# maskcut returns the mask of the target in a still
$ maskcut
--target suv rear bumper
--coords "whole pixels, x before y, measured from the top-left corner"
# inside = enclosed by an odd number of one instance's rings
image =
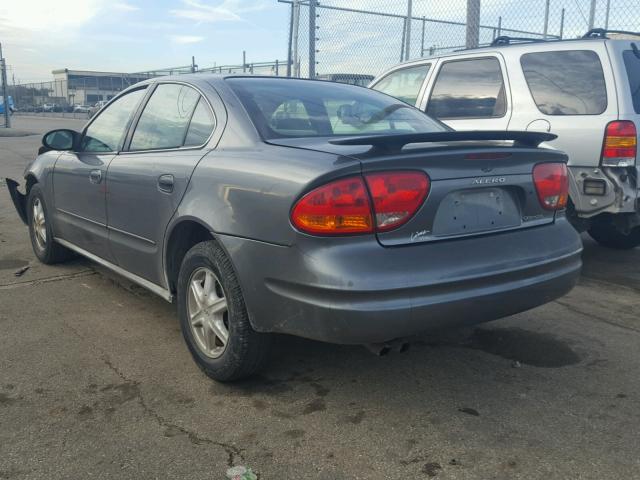
[[[239,277],[253,326],[258,331],[285,333],[334,343],[355,344],[381,342],[438,328],[484,322],[520,312],[548,302],[565,294],[575,285],[581,268],[581,242],[577,234],[562,215],[554,224],[487,236],[391,248],[381,247],[373,237],[354,237],[343,239],[325,239],[302,237],[296,246],[284,247],[236,237],[218,236],[231,257]]]
[[[632,177],[639,178],[640,168],[632,167],[636,170],[635,175],[629,175],[629,167],[593,167],[569,166],[570,190],[570,196],[579,217],[588,218],[601,213],[633,213],[638,211],[638,201],[640,192]],[[584,190],[584,181],[593,180],[604,182],[605,188],[605,195],[587,195]]]

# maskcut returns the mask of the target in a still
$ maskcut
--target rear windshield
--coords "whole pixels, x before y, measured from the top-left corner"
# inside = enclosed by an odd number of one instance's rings
[[[230,78],[226,80],[241,101],[263,138],[267,139],[303,137],[318,137],[352,135],[423,133],[449,130],[448,128],[415,108],[386,95],[367,89],[338,83],[276,78]]]
[[[632,99],[635,112],[640,114],[640,61],[630,49],[623,52],[623,57],[629,81]]]
[[[521,63],[526,80],[534,100],[539,110],[545,115],[595,115],[603,113],[607,106],[607,97],[603,70],[598,56],[594,51],[586,50],[543,52],[525,54],[521,58]]]

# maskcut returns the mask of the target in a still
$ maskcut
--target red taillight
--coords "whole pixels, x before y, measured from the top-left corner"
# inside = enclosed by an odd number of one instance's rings
[[[422,204],[429,191],[430,183],[428,177],[422,172],[408,171],[404,172],[386,172],[366,174],[365,178],[372,198],[376,221],[377,231],[386,231],[396,228],[409,220]]]
[[[547,210],[558,210],[566,207],[568,199],[568,177],[566,164],[562,163],[543,163],[535,166],[533,170],[533,177],[539,200],[543,208]]]
[[[637,152],[637,134],[635,124],[631,121],[613,121],[607,125],[603,144],[602,157],[602,166],[626,167],[635,165],[635,160]]]
[[[310,234],[325,235],[360,234],[387,231],[396,228],[409,220],[422,204],[428,193],[430,184],[427,175],[422,172],[412,172],[403,171],[375,173],[341,179],[316,188],[301,198],[295,205],[291,213],[292,224],[300,230]],[[370,198],[374,201],[372,206]]]
[[[335,235],[373,232],[373,222],[370,201],[363,179],[359,176],[335,181],[315,189],[308,193],[297,202],[292,211],[291,218],[293,225],[302,231],[313,234]]]

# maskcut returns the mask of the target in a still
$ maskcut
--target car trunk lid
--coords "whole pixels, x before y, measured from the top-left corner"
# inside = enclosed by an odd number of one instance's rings
[[[553,222],[555,213],[541,207],[531,172],[536,164],[547,162],[566,162],[566,156],[560,152],[534,147],[539,143],[556,137],[552,135],[529,132],[501,132],[439,132],[435,134],[418,134],[381,137],[359,137],[299,143],[298,148],[320,149],[360,159],[363,174],[388,171],[423,171],[430,178],[430,190],[423,204],[408,222],[390,231],[377,233],[378,240],[384,247],[446,240],[474,235],[481,235],[536,226]]]

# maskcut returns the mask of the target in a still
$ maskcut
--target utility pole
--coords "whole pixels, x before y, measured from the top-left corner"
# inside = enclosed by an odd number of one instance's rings
[[[480,25],[480,0],[467,0],[467,10],[466,33],[466,40],[465,44],[467,49],[479,47]]]
[[[5,124],[5,128],[11,128],[10,119],[9,102],[8,98],[7,89],[6,61],[2,53],[2,46],[0,43],[0,81],[2,84],[2,91],[1,91],[3,99],[4,110]]]
[[[412,0],[407,0],[407,15],[406,20],[407,24],[405,34],[406,34],[405,49],[405,60],[410,60],[411,44],[411,36],[412,14]]]

